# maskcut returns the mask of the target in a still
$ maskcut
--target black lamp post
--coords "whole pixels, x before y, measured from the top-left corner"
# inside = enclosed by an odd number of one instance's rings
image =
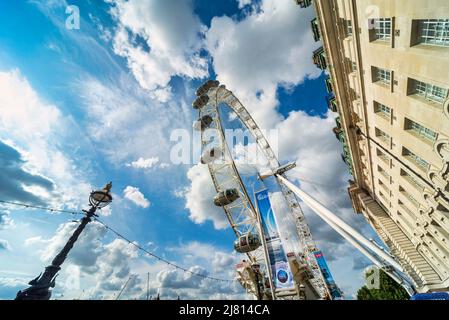
[[[110,181],[102,190],[92,191],[89,198],[90,207],[89,211],[83,210],[86,214],[81,220],[80,224],[74,232],[65,246],[53,260],[50,266],[47,266],[43,274],[42,273],[35,279],[29,282],[30,287],[17,293],[15,300],[49,300],[51,296],[51,292],[50,288],[54,288],[57,274],[70,251],[87,224],[91,222],[91,218],[96,215],[95,213],[97,209],[105,207],[112,201],[112,197],[110,191],[112,187],[112,183]]]

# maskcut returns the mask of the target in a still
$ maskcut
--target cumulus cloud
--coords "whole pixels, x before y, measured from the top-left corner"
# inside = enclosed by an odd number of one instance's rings
[[[130,186],[128,186],[124,189],[123,193],[125,198],[129,200],[138,206],[144,208],[148,208],[150,205],[150,201],[147,200],[144,195],[140,192],[139,188]]]
[[[5,211],[0,211],[0,230],[4,229],[13,225],[13,221],[10,217],[9,215],[9,211],[4,210]],[[4,209],[0,209],[2,210]]]
[[[189,218],[194,222],[200,224],[208,220],[212,221],[215,228],[218,229],[222,229],[227,228],[229,224],[226,215],[222,209],[214,205],[213,199],[216,193],[207,165],[197,164],[188,170],[187,176],[190,181],[190,186],[184,194],[186,201],[186,207],[189,211]]]
[[[22,288],[27,286],[25,285],[28,285],[29,280],[23,278],[17,277],[0,277],[0,287],[9,287],[16,288],[20,287]]]
[[[228,282],[219,282],[197,276],[174,269],[165,268],[162,270],[158,271],[156,281],[153,285],[157,287],[159,292],[165,296],[174,299],[179,295],[184,299],[244,299],[248,298],[241,286],[236,281]],[[234,266],[243,257],[233,252],[226,252],[209,243],[193,241],[169,249],[169,251],[175,252],[180,258],[183,265],[194,265],[189,270],[201,275],[209,275],[225,279],[233,279],[235,275]]]
[[[194,274],[188,273],[180,273],[175,270],[163,270],[158,275],[158,281],[161,285],[161,287],[166,287],[175,289],[184,288],[196,288],[200,285],[203,280],[204,279]],[[193,273],[194,273],[206,276],[208,275],[208,272],[203,268],[199,266],[194,266],[188,269]]]
[[[115,292],[121,288],[126,280],[131,274],[131,264],[138,256],[136,248],[125,241],[120,239],[115,239],[108,243],[105,238],[107,229],[104,226],[94,221],[88,224],[71,251],[64,266],[66,271],[59,282],[62,287],[71,276],[71,274],[79,269],[81,278],[86,282],[90,280],[93,285],[90,294],[93,297],[98,297]],[[79,223],[72,222],[60,224],[56,233],[52,238],[44,239],[39,236],[29,238],[24,242],[28,246],[33,246],[37,248],[43,248],[39,250],[40,257],[44,263],[49,263],[63,247]],[[64,291],[76,290],[80,288],[58,287],[57,290]]]
[[[0,196],[2,200],[17,201],[41,205],[45,203],[42,198],[25,189],[24,186],[30,186],[39,187],[48,192],[52,192],[54,185],[52,181],[40,175],[30,173],[24,168],[26,164],[19,151],[0,140],[0,152],[1,156],[0,161]],[[3,214],[0,220],[3,221]]]
[[[0,250],[4,250],[11,251],[12,249],[8,241],[3,239],[0,239]]]
[[[105,155],[108,161],[120,166],[124,163],[130,163],[140,158],[144,159],[135,165],[144,164],[146,159],[158,158],[162,163],[168,162],[171,147],[170,134],[173,129],[184,128],[191,125],[191,108],[187,106],[182,97],[177,100],[162,104],[155,100],[145,91],[135,86],[133,81],[129,77],[119,78],[115,84],[105,83],[93,78],[89,78],[77,84],[81,94],[81,98],[87,117],[90,121],[87,132],[92,140],[98,144],[97,148]]]
[[[87,225],[71,252],[69,257],[70,261],[86,270],[92,270],[96,263],[98,258],[101,253],[103,248],[100,239],[104,237],[106,233],[106,230],[100,223],[92,222]],[[26,245],[31,246],[40,244],[45,246],[40,255],[43,262],[49,263],[64,246],[79,224],[78,222],[70,222],[59,225],[55,235],[49,239],[44,239],[39,236],[28,238],[25,242]]]
[[[261,127],[267,129],[271,127],[282,118],[275,110],[278,104],[276,93],[278,86],[290,88],[300,83],[307,77],[317,77],[320,73],[310,62],[311,53],[316,46],[311,35],[309,23],[313,16],[313,10],[299,10],[293,1],[287,0],[261,0],[258,10],[252,10],[242,19],[238,21],[228,16],[214,17],[206,36],[207,49],[213,58],[213,66],[218,80],[235,92],[239,98],[247,107]],[[248,3],[244,0],[241,4]]]
[[[92,189],[86,180],[84,168],[75,164],[78,157],[74,152],[69,159],[64,152],[65,148],[75,149],[71,143],[85,142],[83,137],[78,134],[84,130],[77,130],[77,124],[69,117],[64,117],[57,106],[47,102],[42,99],[18,69],[0,72],[0,133],[0,140],[8,142],[9,146],[14,145],[15,152],[2,143],[2,151],[9,156],[1,162],[9,165],[8,170],[2,168],[2,172],[10,171],[11,175],[6,176],[1,179],[3,186],[8,185],[9,197],[16,196],[21,200],[37,201],[37,198],[31,198],[32,194],[41,196],[49,196],[52,189],[58,189],[58,193],[51,196],[52,206],[59,206],[63,203],[70,207],[77,207],[90,191]],[[16,184],[20,182],[24,183],[22,190]],[[72,187],[77,184],[77,188]]]
[[[148,0],[133,0],[129,1],[117,0],[107,0],[113,5],[112,14],[118,25],[117,29],[114,35],[113,46],[115,53],[125,58],[131,71],[141,87],[151,92],[154,98],[164,102],[168,101],[171,95],[170,81],[173,76],[179,76],[191,79],[202,78],[208,76],[208,60],[201,56],[202,45],[203,41],[201,35],[204,34],[205,28],[201,23],[199,18],[194,14],[191,0],[166,1]]]
[[[145,159],[141,157],[139,159],[130,163],[126,164],[127,167],[132,167],[136,169],[148,169],[153,167],[159,162],[159,158],[155,157]]]

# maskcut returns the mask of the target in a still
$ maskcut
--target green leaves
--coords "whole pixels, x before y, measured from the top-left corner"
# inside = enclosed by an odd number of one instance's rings
[[[357,299],[360,300],[409,300],[410,298],[408,294],[405,289],[387,275],[384,271],[380,270],[379,274],[380,280],[379,278],[380,284],[378,289],[368,289],[366,285],[361,288],[357,291]],[[366,278],[370,276],[369,274],[364,275]]]

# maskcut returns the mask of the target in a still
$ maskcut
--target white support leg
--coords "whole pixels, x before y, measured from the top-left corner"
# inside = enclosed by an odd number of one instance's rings
[[[356,230],[347,224],[342,220],[334,214],[323,205],[319,202],[303,191],[284,177],[280,175],[275,176],[283,183],[302,200],[319,216],[333,228],[336,226],[365,246],[375,253],[389,264],[398,270],[403,272],[403,268],[394,259],[363,236]]]
[[[386,265],[357,242],[353,237],[331,221],[323,217],[321,218],[344,238],[364,255],[380,269],[381,269],[386,273],[396,282],[402,286],[408,293],[411,297],[415,293],[413,289],[408,282],[403,279],[402,277],[398,276],[389,269]]]

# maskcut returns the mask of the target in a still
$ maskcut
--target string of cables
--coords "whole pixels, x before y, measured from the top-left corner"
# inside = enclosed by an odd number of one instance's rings
[[[230,283],[234,282],[237,280],[223,279],[203,274],[190,270],[184,267],[182,267],[151,252],[141,246],[136,242],[129,239],[96,217],[93,219],[117,236],[135,247],[139,250],[148,255],[176,269],[195,276],[219,282]],[[28,208],[39,209],[51,212],[69,213],[74,215],[79,214],[84,215],[84,213],[73,211],[64,210],[46,207],[27,204],[15,202],[0,200],[0,203],[24,207],[24,208]]]
[[[80,214],[80,215],[85,213],[80,212],[72,211],[65,210],[52,208],[40,206],[33,205],[20,203],[16,202],[7,201],[3,200],[0,200],[0,203],[8,204],[10,205],[21,206],[25,208],[41,209],[42,210],[53,212],[68,213],[74,215]]]
[[[152,257],[166,264],[184,272],[196,276],[216,281],[223,282],[233,282],[236,280],[223,279],[215,277],[209,276],[199,273],[190,270],[175,264],[163,258],[158,256],[142,247],[135,242],[127,238],[97,218],[93,219],[102,225],[117,236],[135,247],[139,250]]]

